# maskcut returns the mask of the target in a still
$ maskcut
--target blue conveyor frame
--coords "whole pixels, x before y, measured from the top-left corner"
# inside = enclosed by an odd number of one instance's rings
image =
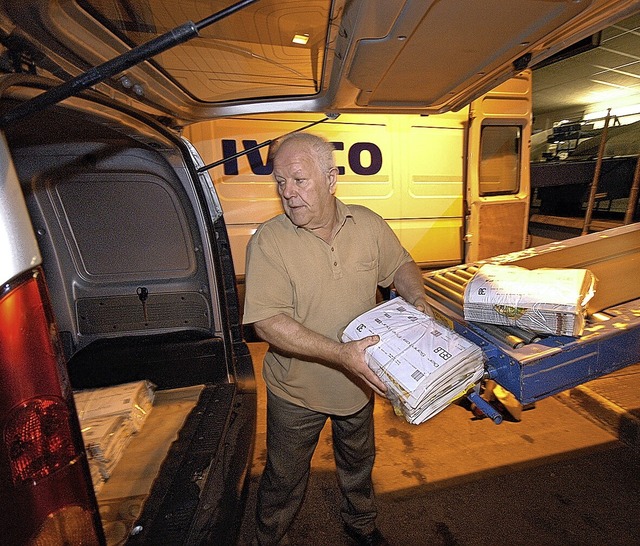
[[[487,376],[509,391],[523,404],[529,404],[633,364],[640,362],[640,223],[618,228],[546,245],[472,264],[474,269],[485,263],[500,263],[529,267],[566,267],[587,268],[595,272],[598,279],[596,290],[607,291],[599,294],[598,303],[605,306],[590,311],[585,329],[580,337],[550,336],[530,343],[517,346],[488,332],[480,325],[465,320],[461,303],[427,287],[427,294],[436,314],[458,333],[480,346],[485,354]],[[426,274],[425,279],[447,271],[468,270],[470,264]],[[610,305],[617,298],[625,299],[631,295],[632,299]]]
[[[603,321],[591,322],[580,337],[552,336],[515,348],[484,331],[481,327],[465,321],[461,316],[453,314],[436,302],[432,302],[433,307],[451,319],[454,330],[481,347],[485,356],[487,375],[513,394],[523,404],[531,403],[633,364],[640,362],[640,299],[615,307],[616,316]]]

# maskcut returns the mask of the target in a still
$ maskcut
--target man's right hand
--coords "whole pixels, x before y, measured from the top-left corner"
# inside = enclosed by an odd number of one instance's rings
[[[355,341],[343,343],[330,339],[306,328],[292,318],[281,313],[272,317],[254,323],[255,331],[263,340],[280,349],[313,361],[323,360],[340,365],[354,376],[360,378],[377,393],[384,396],[387,390],[385,385],[367,365],[365,353],[366,348],[379,342],[379,337],[374,335]]]
[[[377,393],[382,396],[386,396],[387,387],[373,371],[369,367],[366,362],[365,350],[369,347],[378,343],[380,339],[376,334],[359,340],[349,342],[342,344],[340,355],[340,362],[345,369],[355,376],[361,379]]]

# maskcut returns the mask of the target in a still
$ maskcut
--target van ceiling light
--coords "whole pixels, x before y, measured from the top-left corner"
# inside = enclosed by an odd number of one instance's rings
[[[309,34],[295,34],[292,40],[293,43],[302,45],[306,45],[309,39]]]

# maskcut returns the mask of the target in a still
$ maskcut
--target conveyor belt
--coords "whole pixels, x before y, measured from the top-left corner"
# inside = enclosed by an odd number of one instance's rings
[[[454,305],[456,309],[461,308],[465,285],[481,264],[492,263],[515,265],[529,269],[545,268],[572,268],[589,269],[597,277],[597,288],[595,296],[590,302],[587,310],[590,315],[625,302],[640,298],[640,224],[633,224],[577,238],[561,241],[501,256],[473,264],[467,264],[434,272],[425,276],[425,285],[432,296],[449,305]]]
[[[488,374],[512,393],[523,403],[529,403],[640,361],[640,224],[634,224],[545,245],[471,264],[466,264],[424,274],[425,288],[433,308],[458,332],[480,345],[485,353]],[[587,325],[581,337],[548,336],[541,339],[527,332],[517,329],[465,322],[463,312],[464,290],[469,280],[483,263],[516,265],[530,269],[547,267],[552,268],[587,268],[597,276],[596,294],[589,304]]]
[[[424,278],[426,291],[430,297],[437,299],[461,315],[463,314],[464,291],[467,284],[478,269],[478,265],[468,265],[452,270],[446,270],[442,272],[436,272]],[[479,323],[475,325],[513,348],[518,348],[527,343],[537,341],[541,338],[535,334],[514,326],[502,326]]]

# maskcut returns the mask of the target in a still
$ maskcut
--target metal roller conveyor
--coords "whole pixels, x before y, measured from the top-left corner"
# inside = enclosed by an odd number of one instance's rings
[[[464,292],[467,284],[478,268],[473,265],[472,270],[460,268],[453,270],[446,270],[425,276],[424,280],[427,291],[433,296],[434,290],[438,295],[438,299],[444,304],[443,297],[448,298],[454,310],[463,314]],[[518,348],[527,343],[540,339],[539,336],[516,327],[475,323],[477,328],[495,337],[512,348]]]
[[[447,322],[451,328],[480,346],[485,354],[487,375],[513,394],[524,405],[554,394],[640,361],[640,224],[632,224],[571,239],[560,241],[481,261],[427,273],[424,276],[425,287],[431,304],[438,318]],[[554,336],[541,337],[518,328],[480,324],[465,321],[463,310],[465,286],[479,267],[486,263],[516,265],[527,269],[546,268],[572,268],[589,269],[597,277],[596,294],[587,307],[588,316],[587,325],[580,337]]]

